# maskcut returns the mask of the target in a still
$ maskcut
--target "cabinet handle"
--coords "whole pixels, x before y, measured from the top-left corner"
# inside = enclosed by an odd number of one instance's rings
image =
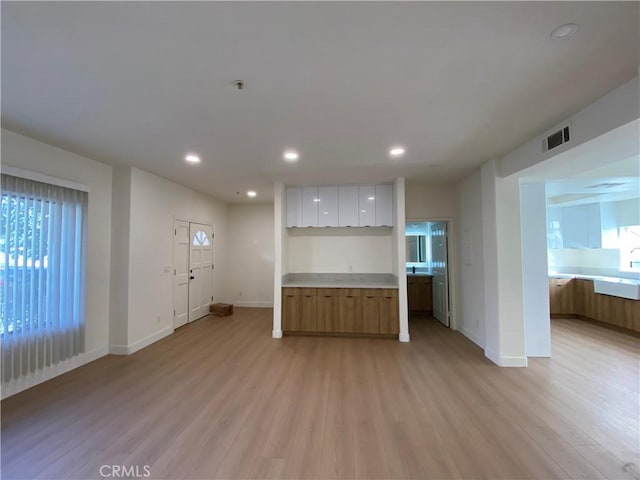
[[[310,295],[305,295],[305,298],[311,298],[314,296]]]
[[[333,297],[329,295],[325,295],[324,298],[333,298]]]

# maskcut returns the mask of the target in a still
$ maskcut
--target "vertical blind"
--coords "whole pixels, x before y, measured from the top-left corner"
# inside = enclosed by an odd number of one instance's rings
[[[71,357],[84,351],[86,237],[88,194],[84,192],[9,175],[1,174],[0,262],[0,335],[2,351],[1,378],[6,381],[28,374]]]

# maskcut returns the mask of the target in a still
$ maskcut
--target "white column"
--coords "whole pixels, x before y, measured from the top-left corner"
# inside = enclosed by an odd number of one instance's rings
[[[485,309],[485,355],[495,363],[501,366],[527,366],[527,361],[525,353],[520,222],[520,204],[518,179],[514,177],[500,178],[497,174],[497,161],[491,160],[481,167],[483,215],[483,250],[485,266],[484,279]]]
[[[522,268],[523,272],[523,298],[525,333],[525,351],[527,357],[551,357],[550,321],[546,227],[546,200],[544,183],[520,185],[521,217]]]
[[[394,273],[398,276],[399,288],[398,294],[399,304],[399,319],[400,325],[399,332],[399,342],[409,342],[410,338],[408,324],[407,284],[406,269],[405,217],[405,182],[404,178],[396,178],[394,186],[394,208],[395,222],[393,231],[394,233],[394,248],[396,256],[393,261],[394,265]]]
[[[273,310],[273,323],[272,338],[282,338],[281,313],[282,306],[281,302],[282,300],[281,289],[283,269],[284,232],[285,191],[283,183],[276,183],[274,186],[274,234],[275,238],[274,245],[275,249],[274,258],[274,287]]]

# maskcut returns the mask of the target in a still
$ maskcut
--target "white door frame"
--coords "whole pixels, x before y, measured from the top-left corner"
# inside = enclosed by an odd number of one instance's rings
[[[216,228],[214,223],[209,223],[211,220],[203,220],[193,217],[179,216],[173,215],[172,218],[173,222],[171,228],[173,230],[175,229],[176,221],[181,221],[190,224],[194,223],[212,226],[212,265],[214,265],[212,273],[212,295],[216,298],[213,292],[213,288],[215,285],[215,273],[216,253],[216,249],[214,244]],[[174,233],[172,233],[172,273],[175,268],[174,260],[175,251],[175,242],[173,238]],[[176,296],[174,283],[172,277],[172,309],[176,304]],[[189,301],[187,297],[187,306]],[[174,320],[174,316],[172,316],[172,321]],[[186,262],[190,262],[188,258]],[[188,297],[188,290],[187,295]]]
[[[447,247],[449,293],[450,323],[449,327],[453,330],[458,330],[457,299],[457,250],[455,247],[457,244],[457,234],[456,225],[452,217],[414,217],[405,219],[405,225],[412,222],[446,222],[449,240]],[[399,267],[406,269],[406,257],[405,264]]]

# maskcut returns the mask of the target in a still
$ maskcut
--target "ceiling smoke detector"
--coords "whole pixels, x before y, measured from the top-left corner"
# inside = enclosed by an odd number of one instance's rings
[[[577,32],[579,28],[577,24],[573,23],[568,23],[559,26],[551,32],[551,39],[564,39],[568,38]]]
[[[243,90],[245,85],[245,82],[242,80],[238,80],[234,81],[234,84],[238,90]]]

